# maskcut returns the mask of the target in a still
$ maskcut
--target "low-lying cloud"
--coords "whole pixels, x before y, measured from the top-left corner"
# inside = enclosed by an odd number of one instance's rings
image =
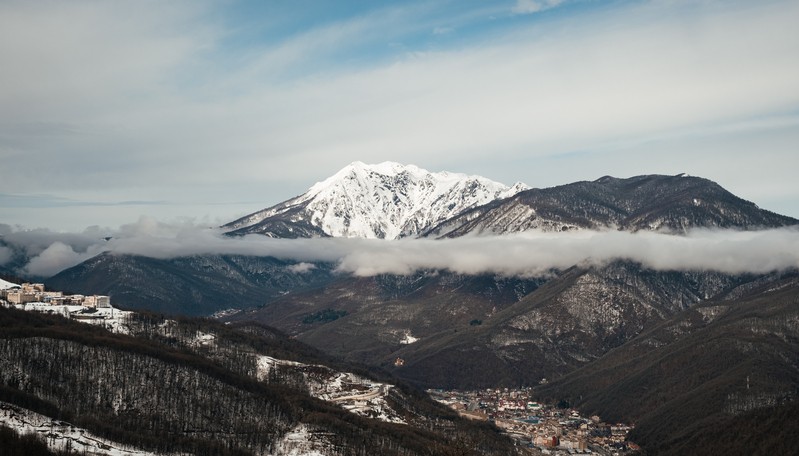
[[[275,257],[298,262],[292,267],[295,272],[308,272],[314,262],[336,262],[338,271],[363,276],[382,274],[409,274],[421,269],[450,271],[461,274],[479,274],[488,273],[512,276],[536,276],[577,265],[601,265],[614,260],[630,260],[655,270],[710,270],[728,273],[762,273],[799,267],[799,227],[750,231],[696,229],[683,236],[655,232],[583,231],[564,233],[546,233],[530,232],[499,236],[470,236],[454,239],[410,239],[394,241],[338,238],[274,239],[256,235],[231,238],[215,228],[200,227],[190,223],[167,224],[144,218],[137,222],[106,233],[96,227],[77,234],[60,234],[44,230],[16,231],[6,229],[2,239],[10,248],[25,251],[30,259],[21,272],[38,276],[50,276],[102,252],[137,255],[163,259],[199,255],[216,255],[227,254]]]

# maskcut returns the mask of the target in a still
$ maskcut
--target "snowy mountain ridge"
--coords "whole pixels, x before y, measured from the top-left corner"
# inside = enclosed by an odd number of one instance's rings
[[[478,176],[447,172],[431,172],[415,166],[389,162],[371,165],[355,161],[329,178],[315,184],[304,194],[263,210],[251,214],[224,226],[235,234],[257,233],[275,237],[325,236],[394,239],[418,235],[427,229],[466,210],[495,200],[509,197],[530,187],[519,182],[512,187]]]

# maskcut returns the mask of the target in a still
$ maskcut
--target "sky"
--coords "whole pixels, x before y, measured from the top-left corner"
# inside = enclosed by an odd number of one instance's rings
[[[203,1],[7,1],[0,4],[0,223],[16,228],[73,231],[92,226],[119,227],[144,217],[214,226],[288,199],[354,161],[411,163],[429,170],[477,174],[508,184],[520,181],[536,188],[602,177],[686,173],[712,179],[735,194],[773,211],[799,218],[799,27],[799,1],[642,0],[638,1],[548,0],[468,1]]]

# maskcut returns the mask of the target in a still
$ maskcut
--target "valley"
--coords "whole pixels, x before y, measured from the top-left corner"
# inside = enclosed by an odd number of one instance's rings
[[[634,454],[642,448],[627,439],[629,432],[633,427],[624,423],[606,423],[598,416],[582,417],[577,410],[568,408],[567,404],[548,405],[535,402],[531,389],[512,389],[504,388],[470,391],[446,390],[428,390],[429,394],[436,400],[449,406],[463,416],[475,420],[490,420],[520,444],[531,449],[545,450],[554,453],[611,455],[618,454]]]
[[[799,453],[799,99],[799,0],[458,0],[357,1],[181,0],[0,0],[0,456],[792,456]]]
[[[164,355],[146,349],[147,356],[172,360],[170,350],[187,351],[202,370],[236,389],[254,382],[292,392],[290,402],[272,402],[277,394],[252,385],[234,393],[232,407],[242,407],[241,430],[259,426],[249,421],[251,401],[273,411],[268,438],[241,441],[239,431],[227,435],[203,420],[176,423],[169,429],[207,429],[173,448],[198,448],[209,439],[261,454],[282,454],[289,446],[323,454],[345,454],[334,448],[377,444],[403,455],[420,449],[403,443],[405,434],[432,432],[423,447],[450,430],[479,423],[484,440],[449,440],[439,448],[442,454],[461,444],[466,452],[506,454],[513,436],[518,454],[556,454],[570,451],[716,454],[726,426],[742,427],[770,411],[780,415],[795,406],[799,383],[796,268],[653,267],[626,256],[539,269],[530,274],[465,273],[447,269],[415,268],[404,274],[347,272],[341,268],[345,259],[320,261],[307,257],[246,255],[241,247],[212,254],[155,256],[113,251],[114,238],[106,251],[44,281],[48,288],[111,297],[121,318],[109,323],[104,313],[94,319],[121,336],[139,338],[168,350]],[[544,189],[508,187],[476,177],[449,173],[435,174],[394,163],[371,165],[356,162],[301,196],[225,225],[219,237],[206,238],[221,245],[258,245],[262,238],[288,243],[326,239],[363,239],[363,243],[328,244],[356,258],[378,245],[397,249],[418,242],[480,241],[496,237],[529,246],[521,235],[543,235],[552,242],[600,233],[654,233],[661,238],[710,242],[715,233],[734,228],[736,233],[783,233],[789,239],[799,221],[763,210],[705,179],[685,176],[639,176],[622,180],[609,177]],[[61,342],[36,341],[33,346],[9,344],[10,354],[55,350],[80,365],[72,353],[87,341],[69,336]],[[164,367],[147,359],[115,355],[106,362],[145,367],[164,376]],[[777,450],[785,442],[769,436],[753,436],[750,444]],[[121,400],[135,410],[157,413],[152,404],[132,399],[133,389]],[[155,442],[122,436],[121,443],[139,442],[141,451],[151,451]],[[456,408],[449,411],[431,401],[425,391]],[[202,385],[192,368],[178,376]],[[228,389],[211,381],[202,394]],[[72,402],[63,406],[90,424]],[[530,413],[526,404],[541,404],[542,414]],[[185,320],[185,316],[212,316],[217,320]],[[26,394],[41,395],[44,390],[26,386]],[[362,435],[363,426],[382,430]],[[188,406],[201,415],[202,404]],[[348,253],[349,244],[365,250]],[[85,392],[103,398],[109,392]],[[397,204],[395,212],[379,209]],[[24,369],[22,357],[13,369]]]

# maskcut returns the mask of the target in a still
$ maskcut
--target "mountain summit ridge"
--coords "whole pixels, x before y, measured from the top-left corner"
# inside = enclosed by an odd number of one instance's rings
[[[604,176],[593,181],[582,181],[542,189],[534,188],[520,192],[506,199],[469,209],[422,234],[428,237],[457,237],[469,234],[490,234],[497,235],[530,230],[549,231],[564,231],[584,229],[616,229],[626,231],[661,230],[677,234],[696,228],[724,229],[728,228],[748,230],[799,224],[799,220],[761,209],[755,204],[734,195],[712,180],[683,174],[676,175],[640,175],[627,178]]]
[[[503,234],[530,230],[543,231],[568,231],[577,229],[663,230],[677,234],[696,228],[725,228],[754,229],[799,224],[799,220],[761,209],[756,204],[737,197],[712,180],[688,175],[642,175],[625,178],[604,176],[592,181],[581,181],[549,188],[531,188],[519,182],[510,187],[480,176],[449,172],[430,172],[416,166],[387,161],[370,165],[356,160],[330,177],[311,186],[306,193],[260,211],[255,212],[223,226],[232,235],[260,234],[277,238],[321,237],[351,237],[373,239],[395,239],[411,237],[457,237],[469,234]]]
[[[413,165],[406,165],[388,161],[372,165],[357,161],[348,165],[330,177],[311,186],[306,193],[276,205],[248,215],[228,224],[224,228],[237,235],[258,233],[273,237],[347,237],[395,239],[417,235],[429,228],[468,209],[511,196],[530,187],[519,182],[510,187],[480,176],[449,172],[431,172]]]

